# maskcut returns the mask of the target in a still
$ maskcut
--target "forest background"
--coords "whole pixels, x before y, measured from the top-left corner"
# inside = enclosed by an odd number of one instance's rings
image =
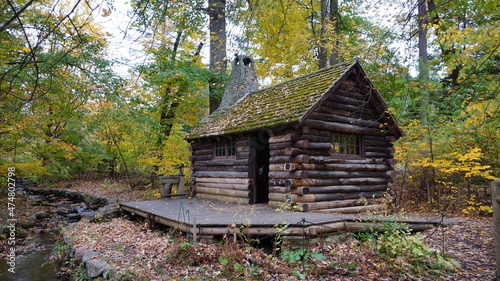
[[[189,166],[189,145],[183,138],[195,124],[217,106],[230,70],[232,56],[237,53],[253,56],[262,87],[279,83],[339,62],[359,60],[407,134],[396,143],[397,176],[392,192],[400,209],[487,214],[491,212],[490,181],[500,179],[500,4],[497,0],[392,0],[273,0],[130,0],[125,28],[113,34],[132,41],[137,51],[128,55],[128,74],[118,70],[123,59],[110,59],[112,33],[105,28],[106,22],[124,3],[95,0],[0,0],[0,171],[5,177],[9,167],[15,167],[17,177],[47,183],[68,179],[119,178],[132,187],[156,193],[157,176],[175,174],[179,165]]]

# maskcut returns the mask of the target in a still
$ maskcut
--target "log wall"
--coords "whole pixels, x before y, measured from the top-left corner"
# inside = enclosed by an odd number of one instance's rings
[[[302,206],[304,211],[320,210],[325,211],[354,212],[377,208],[382,204],[390,182],[395,173],[392,167],[394,149],[392,143],[395,139],[389,132],[383,114],[372,105],[369,94],[363,94],[353,81],[344,80],[335,93],[321,103],[306,119],[299,128],[291,126],[273,130],[269,138],[269,206],[276,207],[289,200]],[[191,167],[196,197],[236,203],[249,204],[255,202],[256,152],[251,135],[242,135],[236,138],[236,157],[228,159],[213,159],[213,140],[199,140],[192,143]],[[346,156],[330,155],[330,136],[332,132],[361,135],[362,156]]]
[[[234,203],[250,204],[253,197],[252,191],[253,189],[253,179],[249,176],[252,174],[249,164],[250,144],[247,138],[240,137],[236,142],[236,157],[224,159],[214,159],[213,154],[213,141],[209,140],[193,142],[191,145],[192,154],[191,159],[192,180],[194,183],[194,191],[196,197]]]
[[[362,210],[365,205],[368,209],[381,204],[394,172],[392,166],[394,149],[391,142],[395,139],[389,135],[381,116],[370,103],[370,96],[361,93],[360,89],[351,81],[347,80],[304,121],[301,128],[277,132],[270,138],[270,184],[269,205],[276,207],[288,200],[298,203],[305,211],[318,210],[349,212]],[[358,156],[338,156],[330,155],[330,136],[331,132],[361,135],[364,155]],[[364,197],[368,200],[358,200]]]

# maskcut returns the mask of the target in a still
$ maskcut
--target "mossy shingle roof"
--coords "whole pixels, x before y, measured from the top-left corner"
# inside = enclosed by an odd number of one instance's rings
[[[314,107],[329,90],[332,87],[349,74],[354,65],[359,63],[345,63],[317,71],[307,75],[279,84],[260,90],[250,93],[232,107],[224,109],[218,109],[201,121],[193,130],[187,138],[192,139],[245,132],[282,125],[297,123]]]

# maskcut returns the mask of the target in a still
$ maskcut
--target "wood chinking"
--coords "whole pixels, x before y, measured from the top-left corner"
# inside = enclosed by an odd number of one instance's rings
[[[393,142],[404,135],[398,124],[388,111],[387,106],[380,95],[374,88],[360,64],[356,63],[342,64],[315,72],[272,87],[247,93],[231,106],[219,109],[206,118],[193,130],[188,138],[192,144],[191,167],[195,193],[197,197],[235,203],[249,204],[266,202],[269,206],[276,207],[290,200],[302,207],[304,211],[330,211],[355,212],[379,207],[393,177],[394,151]],[[220,142],[235,144],[224,157],[215,157],[215,146],[222,152]]]

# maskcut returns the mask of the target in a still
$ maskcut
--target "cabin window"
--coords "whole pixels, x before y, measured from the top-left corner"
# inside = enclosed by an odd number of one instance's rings
[[[217,158],[224,158],[235,157],[236,155],[236,142],[233,140],[220,140],[215,142],[214,156]]]
[[[337,133],[331,133],[330,138],[331,147],[330,152],[335,155],[348,155],[361,156],[362,154],[361,136],[357,135]]]

